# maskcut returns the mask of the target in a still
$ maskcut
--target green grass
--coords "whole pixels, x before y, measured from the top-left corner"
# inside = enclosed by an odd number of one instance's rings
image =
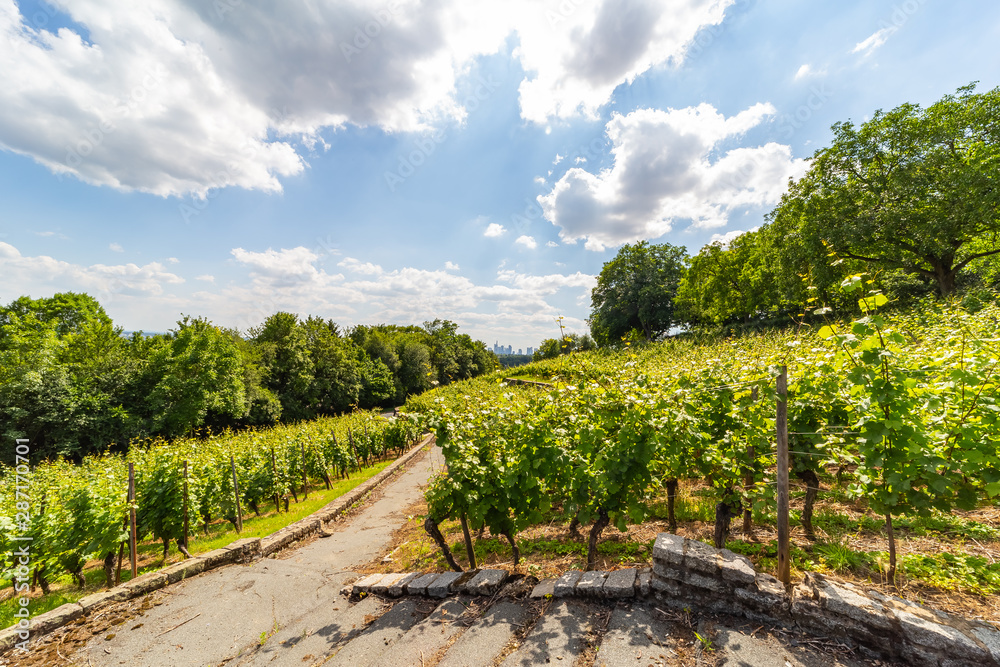
[[[228,521],[222,521],[211,524],[207,535],[200,531],[191,534],[189,550],[193,555],[210,551],[223,547],[239,539],[266,536],[309,515],[376,475],[394,462],[389,460],[377,463],[352,474],[351,478],[335,481],[331,489],[311,488],[307,500],[303,500],[300,492],[300,503],[291,503],[287,513],[276,514],[272,505],[270,511],[264,512],[258,517],[252,514],[244,517],[243,532],[239,535]],[[33,617],[69,602],[74,602],[103,588],[106,582],[103,568],[99,563],[85,569],[83,573],[87,583],[84,590],[79,589],[68,573],[51,581],[52,593],[31,598],[29,608]],[[154,571],[182,559],[173,541],[166,562],[161,560],[162,543],[147,540],[138,544],[137,551],[141,560],[145,557],[155,557],[156,561],[138,570],[139,575]],[[0,629],[14,625],[15,620],[13,615],[19,607],[16,598],[11,598],[0,603]],[[127,554],[122,570],[122,581],[128,581],[131,577]]]

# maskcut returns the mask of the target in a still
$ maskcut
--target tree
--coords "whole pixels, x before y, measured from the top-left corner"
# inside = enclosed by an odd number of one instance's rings
[[[295,314],[279,312],[268,317],[262,325],[250,331],[253,340],[260,348],[263,365],[266,370],[264,385],[279,398],[282,408],[282,417],[291,420],[305,419],[314,416],[310,393],[314,380],[314,370],[305,333]]]
[[[598,345],[605,345],[618,340],[634,329],[640,330],[647,341],[651,341],[666,332],[676,324],[674,300],[680,280],[684,273],[687,256],[684,248],[667,244],[651,245],[644,240],[633,245],[627,244],[622,247],[614,259],[604,265],[592,294],[591,332]]]
[[[778,209],[795,208],[804,235],[825,240],[839,256],[923,276],[935,282],[942,296],[954,291],[958,274],[973,261],[1000,253],[1000,122],[1000,88],[976,95],[974,83],[924,109],[914,104],[904,104],[886,113],[881,110],[858,128],[848,121],[833,125],[834,142],[814,155],[809,172],[796,184],[794,195],[784,198]]]

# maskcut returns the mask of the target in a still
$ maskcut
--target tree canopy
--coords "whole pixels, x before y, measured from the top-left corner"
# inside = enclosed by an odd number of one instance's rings
[[[621,246],[615,258],[604,265],[592,293],[591,331],[596,342],[602,346],[619,340],[637,329],[648,342],[665,333],[678,323],[675,313],[674,297],[685,268],[686,249],[668,244],[650,244],[645,241]]]

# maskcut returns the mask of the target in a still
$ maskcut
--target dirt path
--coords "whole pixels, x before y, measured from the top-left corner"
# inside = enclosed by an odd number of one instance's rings
[[[394,481],[385,486],[380,498],[344,523],[335,525],[333,535],[246,566],[231,566],[202,575],[166,589],[161,600],[138,615],[96,636],[73,656],[74,663],[97,666],[142,665],[146,667],[182,665],[218,665],[258,651],[273,635],[313,631],[328,626],[347,606],[338,592],[354,567],[370,560],[389,544],[393,531],[407,520],[403,511],[419,498],[432,472],[443,463],[439,448],[424,454]]]

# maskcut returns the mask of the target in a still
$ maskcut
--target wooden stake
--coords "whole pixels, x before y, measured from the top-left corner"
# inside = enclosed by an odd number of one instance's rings
[[[242,532],[242,513],[240,503],[238,482],[235,467],[234,459],[232,455],[230,456],[234,490],[234,494],[236,506],[236,520],[237,518],[236,526],[238,534]]]
[[[300,442],[302,465],[303,496],[303,500],[307,499],[308,490],[308,486],[306,464],[306,453],[304,445],[305,444]]]
[[[279,495],[277,492],[277,484],[276,461],[275,452],[273,446],[270,449],[271,454],[272,472],[272,482],[275,487],[274,501],[276,506],[276,513],[280,513],[280,502]]]
[[[777,379],[777,402],[776,425],[777,455],[777,523],[778,545],[778,579],[782,581],[786,588],[790,588],[789,501],[789,464],[787,418],[787,366],[781,366],[781,373]]]
[[[462,528],[471,571],[477,569],[477,564],[476,557],[466,515],[463,513],[460,518]]]
[[[129,509],[130,535],[130,546],[131,576],[133,580],[137,575],[137,535],[136,522],[134,464],[129,461],[128,493]]]
[[[189,492],[188,483],[188,461],[184,460],[184,467],[183,492],[183,510],[184,514],[183,537],[185,551],[189,549],[189,520],[188,497]]]

